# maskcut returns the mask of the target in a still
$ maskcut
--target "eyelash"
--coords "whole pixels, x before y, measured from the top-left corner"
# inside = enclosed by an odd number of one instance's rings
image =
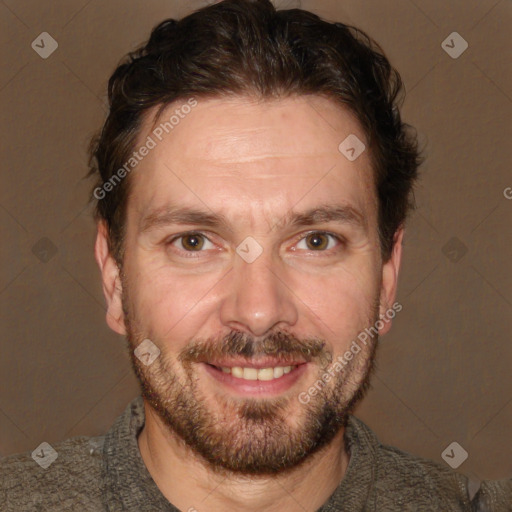
[[[341,246],[345,245],[345,240],[341,236],[325,231],[310,231],[297,240],[296,244],[305,239],[310,235],[315,234],[319,234],[329,236],[335,239]],[[165,241],[165,245],[172,245],[176,241],[185,237],[190,236],[198,236],[203,237],[211,243],[213,243],[204,233],[195,231],[187,232],[175,236],[171,239],[166,242]],[[204,250],[194,251],[189,251],[182,249],[179,251],[187,256],[184,257],[190,257],[195,258],[194,254],[205,252]],[[318,251],[310,250],[308,252],[326,253],[330,253],[337,248],[330,248],[332,249]]]

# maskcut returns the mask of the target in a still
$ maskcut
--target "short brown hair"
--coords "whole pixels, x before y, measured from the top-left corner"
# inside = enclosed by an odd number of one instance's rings
[[[387,260],[391,253],[395,232],[402,226],[413,203],[412,188],[421,161],[415,132],[401,120],[399,109],[402,87],[400,75],[390,64],[379,45],[359,29],[340,23],[329,23],[310,12],[298,9],[276,10],[270,0],[225,0],[194,12],[180,20],[167,19],[154,28],[147,43],[127,55],[111,76],[108,85],[109,113],[101,132],[90,141],[89,175],[97,177],[91,200],[96,200],[95,218],[106,222],[109,238],[109,248],[118,263],[122,263],[124,251],[125,217],[130,180],[125,178],[99,199],[94,191],[104,186],[127,161],[134,149],[143,114],[151,108],[160,105],[156,118],[168,104],[181,99],[238,95],[250,95],[264,100],[296,95],[318,95],[326,97],[344,106],[356,115],[367,137],[379,204],[378,209],[379,234],[383,259]]]

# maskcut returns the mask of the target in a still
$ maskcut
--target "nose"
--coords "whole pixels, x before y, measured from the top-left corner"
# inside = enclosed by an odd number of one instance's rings
[[[222,324],[234,329],[242,331],[255,336],[262,336],[273,329],[292,326],[297,322],[298,314],[295,295],[286,285],[279,265],[272,261],[272,257],[264,252],[254,261],[249,264],[236,254],[233,267],[233,271],[229,273],[229,279],[225,282],[226,294],[221,306],[220,312]]]

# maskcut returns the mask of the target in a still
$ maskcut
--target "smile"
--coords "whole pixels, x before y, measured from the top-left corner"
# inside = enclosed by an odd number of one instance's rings
[[[244,366],[240,365],[241,361],[231,362],[215,362],[215,364],[205,362],[201,364],[206,374],[223,388],[230,392],[240,396],[252,396],[265,397],[278,396],[292,388],[303,376],[309,366],[308,362],[291,361],[286,365],[282,362],[273,364],[269,361],[253,362],[246,361]]]
[[[269,381],[280,378],[297,367],[298,366],[280,366],[257,369],[252,367],[242,367],[238,366],[232,367],[219,367],[223,372],[231,375],[237,378],[254,381],[254,380]]]

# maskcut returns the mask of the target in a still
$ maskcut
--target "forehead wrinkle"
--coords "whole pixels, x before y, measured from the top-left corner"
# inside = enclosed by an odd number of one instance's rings
[[[215,158],[211,159],[207,157],[195,156],[182,159],[186,161],[206,163],[210,165],[239,164],[237,163],[250,163],[263,161],[282,160],[292,160],[301,159],[299,160],[309,159],[314,160],[320,157],[329,157],[338,156],[337,149],[334,151],[323,151],[303,153],[296,151],[291,151],[288,153],[268,153],[256,155],[240,156],[233,158]]]

